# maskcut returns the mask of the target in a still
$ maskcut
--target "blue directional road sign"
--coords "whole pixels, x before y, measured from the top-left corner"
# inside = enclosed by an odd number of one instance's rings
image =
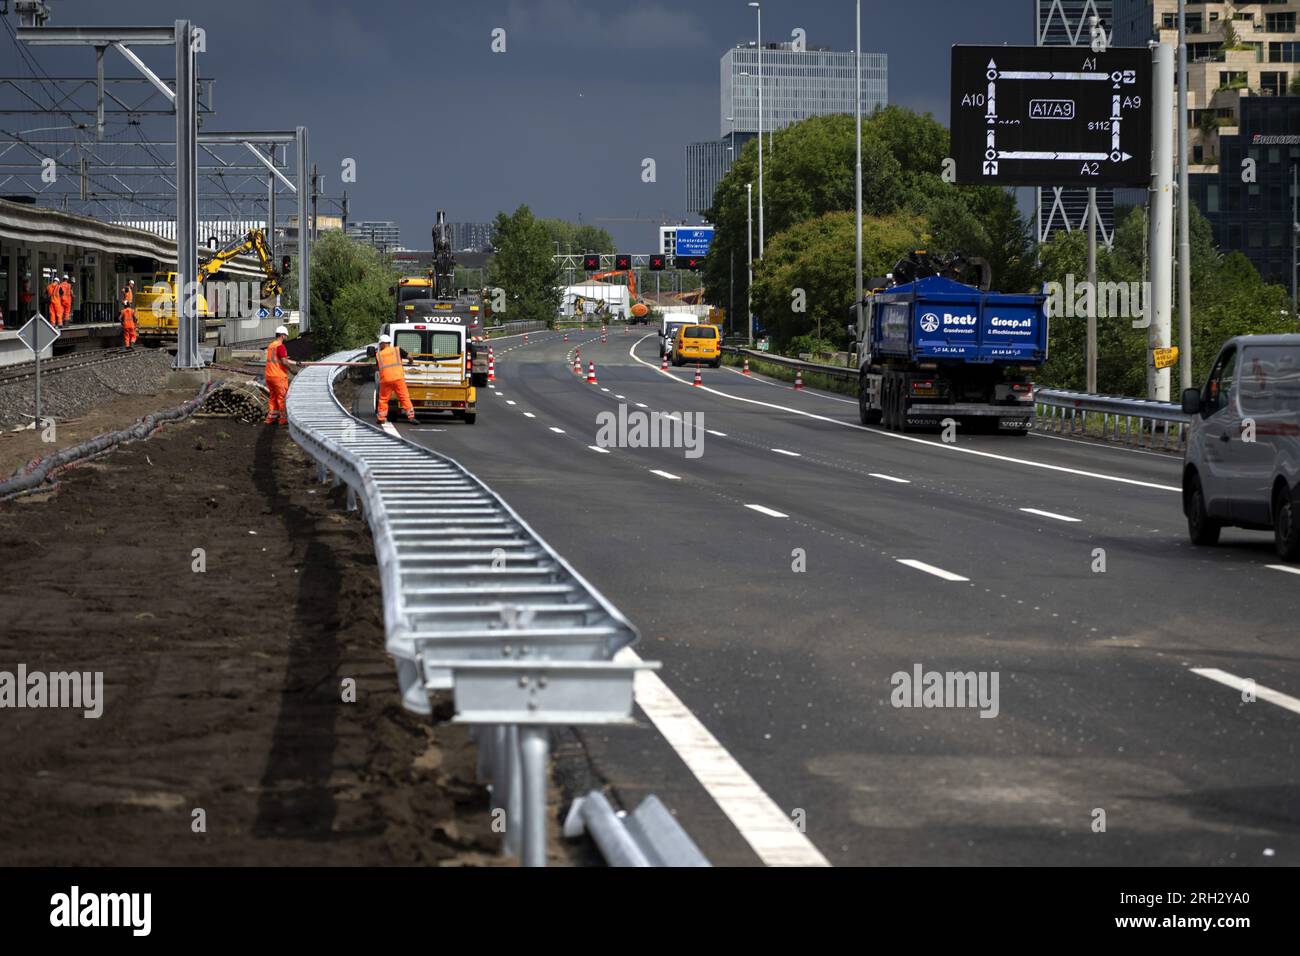
[[[276,319],[282,318],[285,314],[284,310],[278,306],[273,309],[273,314]]]
[[[270,312],[263,306],[257,313],[259,318],[264,319],[270,316]]]
[[[676,255],[684,257],[693,256],[698,257],[707,255],[710,246],[714,235],[714,227],[700,228],[685,228],[679,227],[676,232]]]

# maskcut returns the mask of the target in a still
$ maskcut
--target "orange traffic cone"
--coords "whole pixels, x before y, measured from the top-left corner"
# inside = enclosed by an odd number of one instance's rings
[[[594,361],[590,361],[589,368],[586,380],[588,384],[592,384],[594,385],[598,384],[595,370]]]
[[[580,359],[575,356],[573,363],[572,370],[574,374],[581,376],[582,372]]]
[[[603,334],[599,342],[602,344],[607,344],[607,340],[605,336]]]
[[[526,331],[523,335],[523,344],[529,344],[529,336]]]
[[[567,343],[569,338],[567,333],[566,331],[563,335],[563,342]]]
[[[746,357],[743,362],[743,374],[747,376],[751,374],[750,372],[749,363]]]
[[[794,390],[802,390],[804,387],[801,370],[796,369],[796,379],[794,385]]]
[[[605,326],[603,324],[601,327],[601,335],[603,336],[605,335],[607,330]]]
[[[661,358],[661,371],[668,371],[668,362],[667,353],[664,353]]]
[[[702,386],[702,379],[699,365],[695,365],[695,372],[694,379],[692,383],[693,387],[698,387]]]
[[[489,351],[487,381],[490,382],[495,382],[494,365],[494,357],[490,349]]]

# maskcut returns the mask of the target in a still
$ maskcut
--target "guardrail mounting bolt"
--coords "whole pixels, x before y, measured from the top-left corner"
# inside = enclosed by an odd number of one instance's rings
[[[529,678],[525,675],[519,677],[519,687],[527,687],[529,683]]]

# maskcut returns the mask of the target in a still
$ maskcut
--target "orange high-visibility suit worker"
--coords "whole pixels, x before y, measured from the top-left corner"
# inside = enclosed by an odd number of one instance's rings
[[[402,367],[403,353],[393,345],[391,336],[383,333],[379,338],[379,347],[376,355],[379,374],[379,381],[377,411],[377,421],[381,424],[386,422],[390,400],[395,396],[398,400],[409,421],[416,422],[414,410],[407,388]]]
[[[62,322],[67,323],[71,321],[73,310],[73,292],[69,274],[64,274],[63,278],[59,286],[60,292],[62,299]]]
[[[124,347],[129,348],[133,347],[138,338],[133,308],[128,304],[123,307],[120,314],[120,319],[122,327]]]
[[[57,327],[62,325],[62,297],[60,285],[57,279],[52,279],[45,290],[48,303],[48,318],[51,324]]]
[[[130,279],[126,287],[123,288],[122,296],[123,304],[133,308],[134,288],[134,280]]]
[[[272,425],[282,421],[287,424],[286,398],[289,384],[289,368],[296,363],[289,359],[285,342],[288,336],[288,330],[284,325],[276,328],[276,337],[268,346],[266,351],[265,382],[270,394],[266,424]]]

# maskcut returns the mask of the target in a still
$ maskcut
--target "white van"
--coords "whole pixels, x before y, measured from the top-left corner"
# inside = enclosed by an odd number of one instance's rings
[[[1192,417],[1183,465],[1183,508],[1193,544],[1215,545],[1224,526],[1273,530],[1278,554],[1286,560],[1300,560],[1300,334],[1238,336],[1223,345],[1203,388],[1183,391],[1182,409]]]
[[[663,315],[662,327],[659,333],[660,355],[672,358],[673,343],[676,333],[680,328],[699,324],[701,320],[695,313],[682,312],[670,312]]]

